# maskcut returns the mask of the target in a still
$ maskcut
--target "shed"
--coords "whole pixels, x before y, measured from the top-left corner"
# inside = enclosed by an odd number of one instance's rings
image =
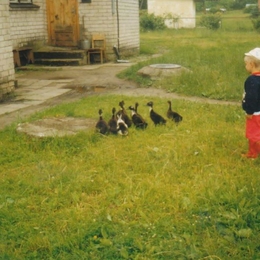
[[[196,9],[195,2],[198,2],[198,0],[148,0],[148,12],[151,13],[155,14],[156,16],[160,16],[165,17],[165,23],[168,28],[176,28],[174,29],[183,28],[194,28],[196,25]]]

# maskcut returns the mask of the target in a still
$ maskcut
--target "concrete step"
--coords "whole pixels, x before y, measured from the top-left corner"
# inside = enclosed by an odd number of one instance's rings
[[[84,59],[36,59],[35,58],[34,63],[39,65],[54,66],[78,66],[85,65],[87,64],[87,60],[86,58]]]
[[[86,51],[82,50],[68,50],[66,51],[34,51],[34,58],[37,59],[83,59],[85,58],[87,54]]]
[[[85,50],[71,50],[67,49],[69,50],[46,50],[48,51],[42,50],[38,51],[34,51],[34,62],[35,64],[51,66],[76,66],[83,65],[87,64],[87,54]]]

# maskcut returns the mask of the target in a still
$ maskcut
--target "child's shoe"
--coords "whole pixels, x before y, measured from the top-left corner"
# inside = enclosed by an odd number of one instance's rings
[[[245,154],[240,155],[244,158],[252,159],[256,159],[258,156],[258,154],[253,154],[249,152]]]
[[[246,154],[242,154],[242,157],[245,158],[255,159],[259,156],[258,155],[260,152],[257,147],[257,143],[258,145],[259,143],[249,140],[249,148],[247,153]],[[259,148],[260,150],[260,146],[259,144]]]

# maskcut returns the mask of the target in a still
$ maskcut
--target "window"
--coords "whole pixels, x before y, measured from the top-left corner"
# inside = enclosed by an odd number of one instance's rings
[[[20,10],[18,11],[23,10],[23,11],[30,10],[37,10],[41,7],[40,6],[33,4],[33,0],[9,0],[9,5],[12,11],[13,10]]]
[[[82,3],[91,3],[91,0],[82,0]]]
[[[23,4],[24,3],[29,4],[27,3],[32,3],[32,0],[9,0],[10,3],[18,3]]]

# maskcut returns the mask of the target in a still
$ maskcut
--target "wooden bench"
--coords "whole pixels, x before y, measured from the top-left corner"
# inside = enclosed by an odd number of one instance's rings
[[[14,63],[15,67],[20,67],[21,65],[21,59],[25,59],[26,60],[26,64],[30,64],[34,63],[34,58],[33,51],[31,47],[21,47],[23,48],[19,48],[13,49],[13,53]]]

